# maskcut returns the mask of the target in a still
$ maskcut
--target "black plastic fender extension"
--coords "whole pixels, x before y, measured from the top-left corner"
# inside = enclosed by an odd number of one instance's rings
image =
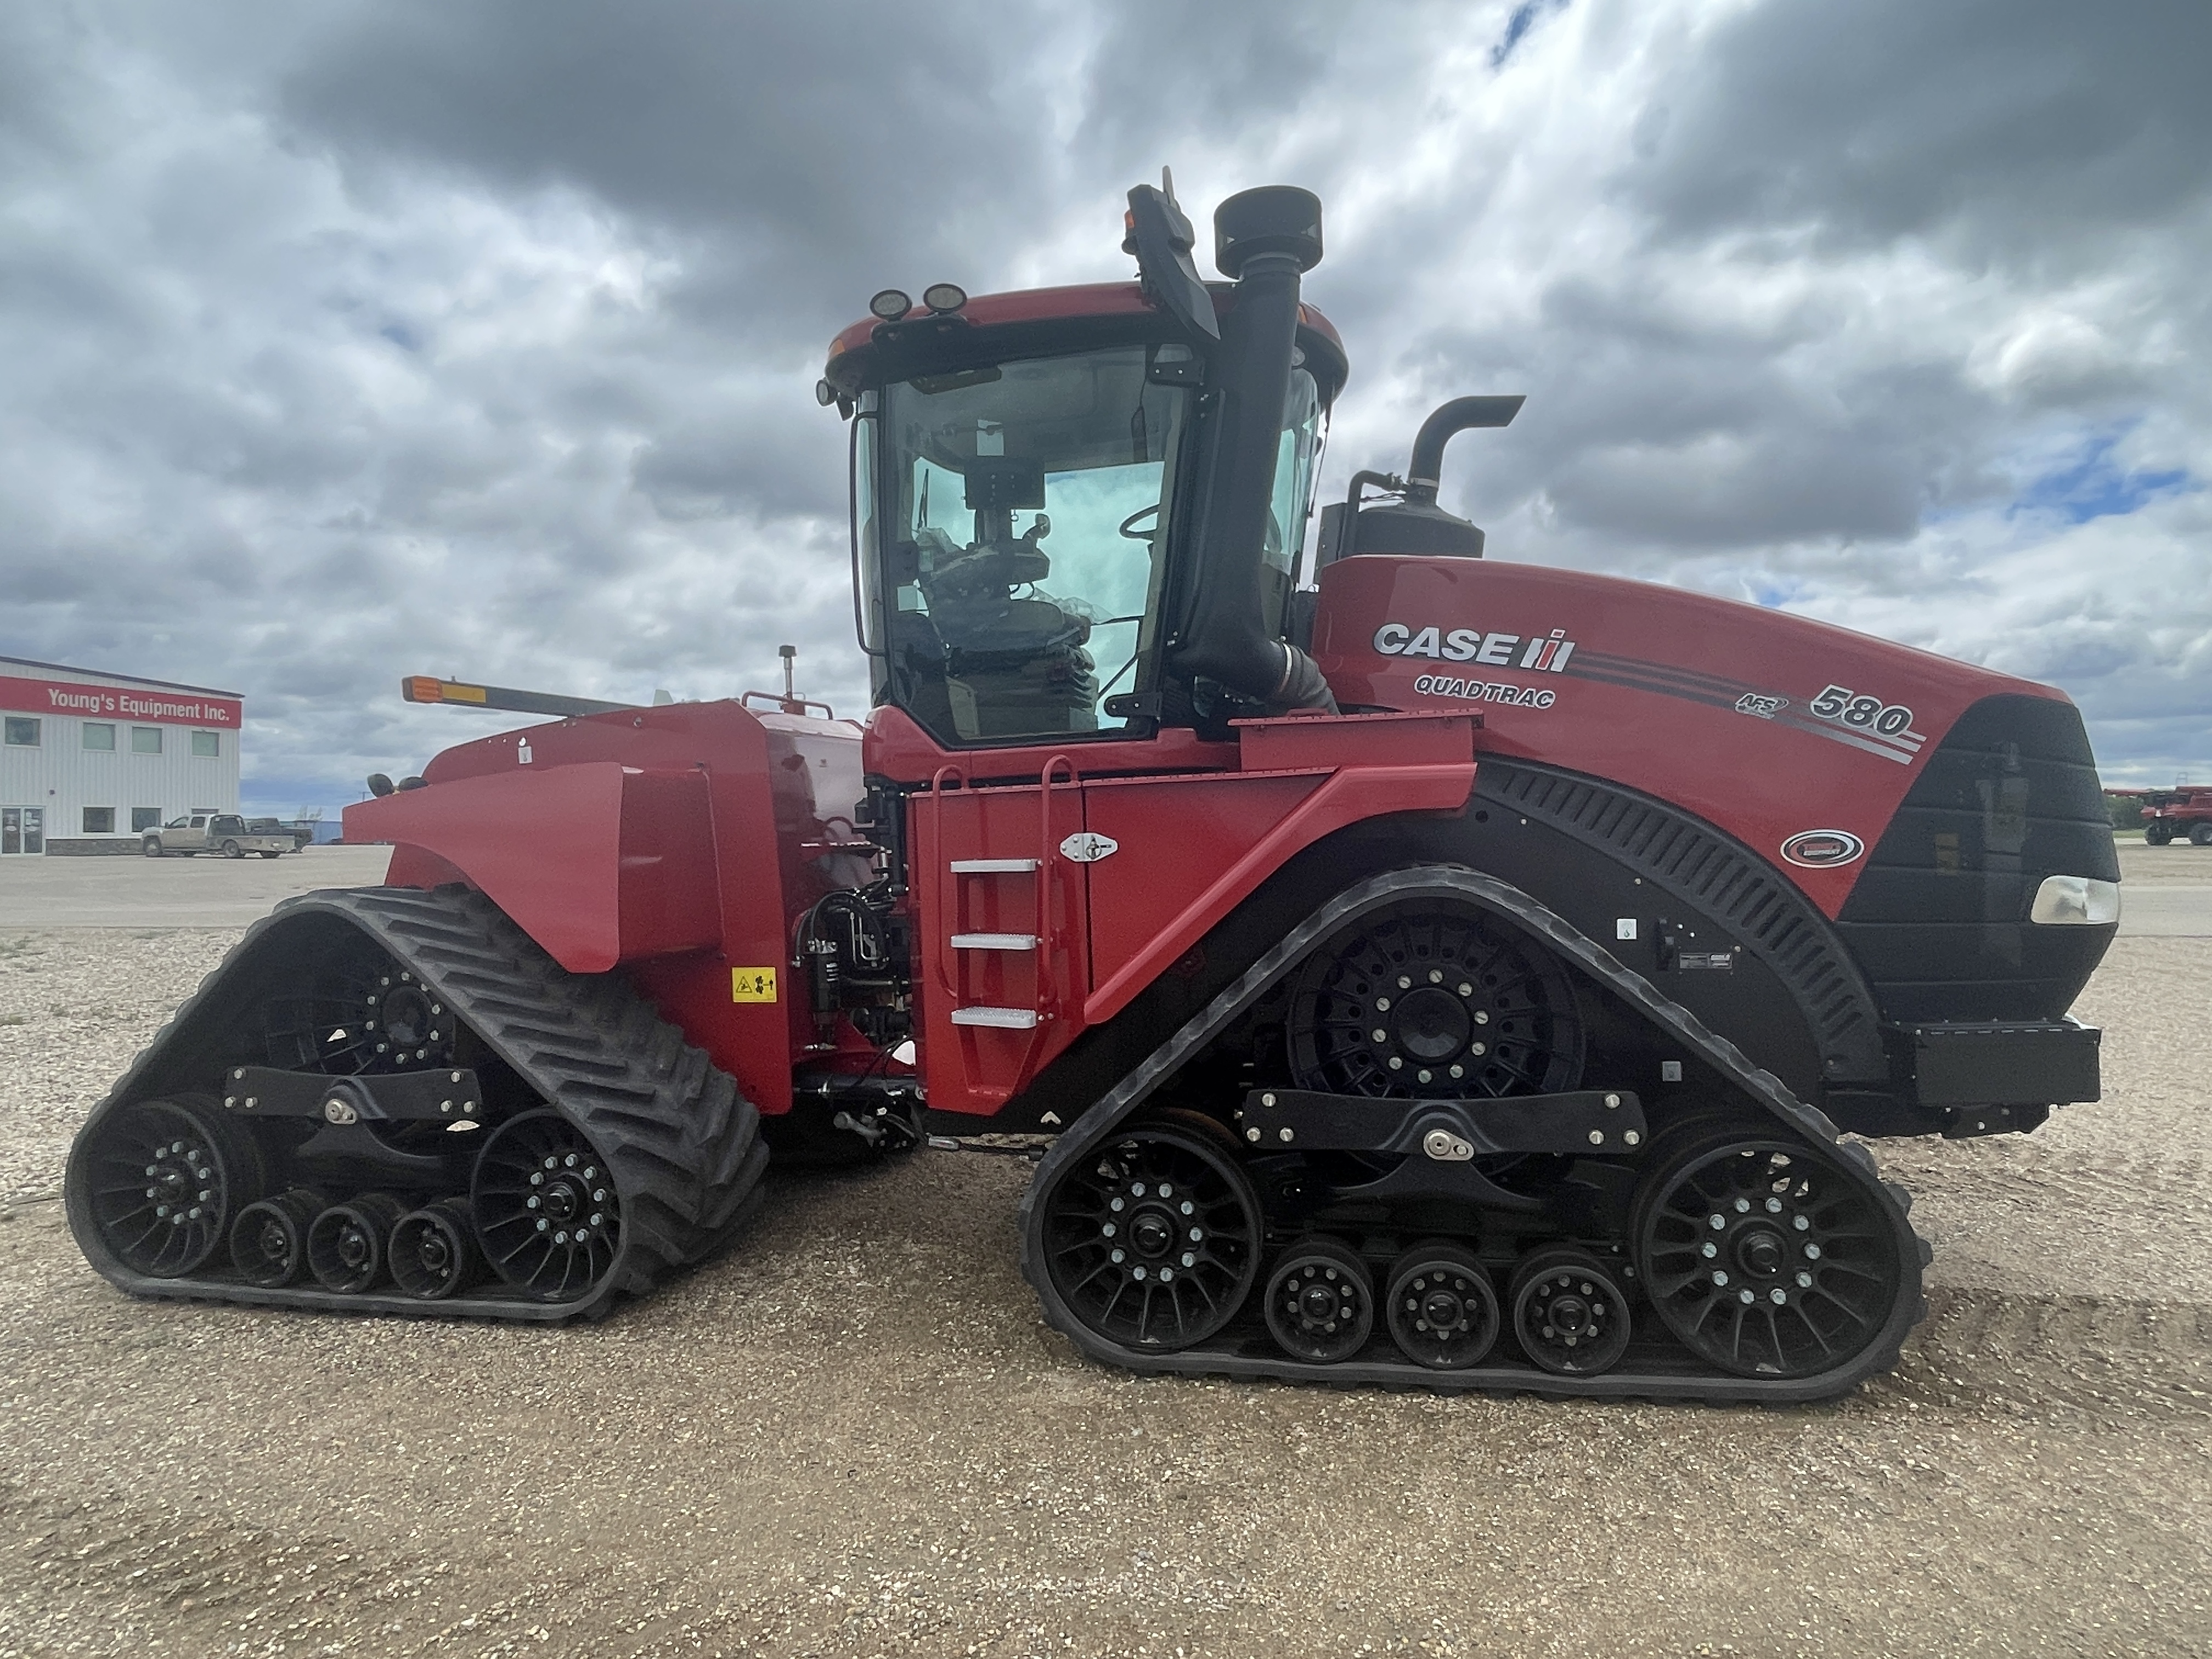
[[[73,1147],[64,1194],[71,1231],[93,1267],[132,1295],[325,1311],[546,1322],[601,1316],[625,1295],[646,1295],[670,1272],[709,1256],[752,1212],[769,1157],[755,1107],[621,975],[569,974],[483,895],[461,890],[374,889],[319,890],[287,900],[252,927],[167,1023],[89,1115]],[[581,1129],[610,1162],[621,1191],[623,1245],[605,1274],[584,1294],[562,1302],[535,1301],[495,1280],[443,1300],[419,1300],[392,1290],[348,1295],[312,1287],[259,1288],[216,1270],[172,1279],[138,1274],[120,1262],[101,1238],[77,1176],[81,1150],[108,1115],[135,1101],[221,1088],[218,1040],[234,999],[253,994],[265,978],[257,957],[289,945],[288,933],[333,925],[357,930],[436,992],[544,1103]]]
[[[1229,1376],[1328,1384],[1414,1387],[1440,1391],[1512,1390],[1564,1397],[1644,1398],[1790,1404],[1832,1397],[1895,1365],[1904,1338],[1925,1314],[1920,1273],[1933,1253],[1910,1227],[1903,1190],[1880,1180],[1873,1156],[1856,1144],[1840,1144],[1834,1123],[1597,945],[1526,893],[1498,879],[1464,867],[1420,865],[1370,878],[1322,904],[1129,1073],[1052,1146],[1024,1194],[1019,1212],[1022,1272],[1038,1294],[1046,1320],[1092,1359],[1145,1374]],[[1771,1381],[1713,1371],[1683,1351],[1678,1364],[1638,1367],[1634,1352],[1621,1368],[1592,1377],[1558,1376],[1525,1365],[1494,1362],[1458,1372],[1428,1369],[1407,1360],[1316,1364],[1296,1360],[1267,1345],[1221,1342],[1170,1352],[1133,1349],[1109,1341],[1078,1320],[1051,1282],[1042,1240],[1043,1213],[1038,1200],[1068,1167],[1106,1143],[1175,1073],[1336,929],[1385,907],[1421,897],[1467,903],[1498,915],[1540,939],[1707,1065],[1722,1080],[1801,1139],[1835,1150],[1862,1170],[1896,1234],[1904,1281],[1890,1317],[1877,1336],[1844,1365],[1814,1376]]]

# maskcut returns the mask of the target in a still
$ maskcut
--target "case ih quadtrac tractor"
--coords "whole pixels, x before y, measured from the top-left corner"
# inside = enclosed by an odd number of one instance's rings
[[[254,927],[89,1116],[69,1164],[69,1217],[92,1263],[130,1292],[305,1309],[553,1320],[598,1314],[732,1240],[771,1158],[855,1162],[987,1134],[1046,1138],[1019,1218],[1023,1266],[1048,1320],[1093,1358],[1138,1370],[1579,1395],[1786,1401],[1833,1395],[1892,1363],[1921,1311],[1923,1247],[1858,1137],[2020,1133],[2098,1091],[2097,1036],[2066,1013],[2116,930],[2118,863],[2081,720],[2057,691],[1796,617],[1655,585],[1482,559],[1483,532],[1437,505],[1446,441],[1512,418],[1518,398],[1461,398],[1429,417],[1403,478],[1364,473],[1323,520],[1314,589],[1298,568],[1322,424],[1348,374],[1338,335],[1299,290],[1322,252],[1319,204],[1295,188],[1247,191],[1218,209],[1212,284],[1171,193],[1137,188],[1127,223],[1139,281],[979,297],[885,291],[832,345],[819,395],[848,422],[856,619],[876,697],[863,726],[787,699],[589,708],[430,684],[423,695],[567,715],[447,750],[399,787],[347,811],[346,839],[395,845],[386,886],[299,896]]]

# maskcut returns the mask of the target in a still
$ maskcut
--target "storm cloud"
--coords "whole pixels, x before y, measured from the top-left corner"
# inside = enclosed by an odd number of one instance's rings
[[[1489,528],[1492,556],[1623,572],[1809,613],[2060,684],[2084,705],[2108,777],[2212,775],[2212,408],[2201,367],[2212,343],[2212,106],[2191,82],[2212,58],[2212,16],[2197,3],[1797,6],[1729,0],[1449,4],[777,5],[378,3],[10,8],[0,24],[0,652],[243,689],[248,798],[267,809],[343,805],[368,770],[405,771],[487,720],[402,704],[397,678],[429,671],[605,696],[719,696],[773,682],[778,642],[797,642],[807,690],[855,713],[866,700],[847,590],[843,428],[810,394],[825,343],[878,287],[954,280],[972,290],[1122,276],[1121,195],[1167,162],[1194,207],[1255,182],[1301,182],[1328,203],[1329,254],[1307,290],[1343,329],[1355,367],[1332,432],[1324,493],[1362,466],[1396,467],[1425,410],[1459,392],[1526,392],[1516,425],[1455,442],[1444,499]]]

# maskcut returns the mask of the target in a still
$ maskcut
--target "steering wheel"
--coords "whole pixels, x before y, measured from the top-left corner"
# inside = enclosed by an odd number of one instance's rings
[[[1119,534],[1126,538],[1146,541],[1152,539],[1152,532],[1139,532],[1133,527],[1148,516],[1157,520],[1160,505],[1156,502],[1137,510],[1123,520],[1117,527]]]

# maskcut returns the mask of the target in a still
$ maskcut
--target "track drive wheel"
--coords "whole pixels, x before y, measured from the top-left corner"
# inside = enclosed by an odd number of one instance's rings
[[[1516,1273],[1510,1292],[1515,1334],[1523,1352],[1540,1368],[1559,1375],[1589,1376],[1601,1373],[1617,1363],[1627,1348],[1632,1329],[1626,1295],[1611,1270],[1586,1251],[1565,1248],[1540,1250],[1523,1262]]]
[[[230,1230],[229,1239],[233,1264],[247,1283],[260,1288],[281,1288],[297,1281],[307,1270],[307,1236],[315,1218],[328,1206],[324,1195],[302,1188],[295,1188],[242,1207]]]
[[[189,1096],[136,1102],[110,1111],[81,1133],[70,1158],[64,1190],[70,1218],[81,1242],[96,1241],[129,1271],[157,1279],[180,1278],[201,1267],[226,1240],[232,1216],[259,1197],[264,1176],[260,1158],[250,1138],[209,1098]]]
[[[1114,1343],[1158,1352],[1188,1347],[1219,1332],[1246,1301],[1258,1276],[1262,1220],[1260,1200],[1241,1165],[1234,1140],[1213,1120],[1190,1111],[1171,1110],[1129,1127],[1087,1161],[1067,1169],[1042,1200],[1045,1255],[1053,1285],[1077,1320]]]
[[[1487,1269],[1469,1251],[1449,1242],[1437,1241],[1413,1245],[1398,1258],[1388,1274],[1385,1300],[1389,1330],[1401,1351],[1418,1364],[1434,1370],[1462,1369],[1478,1364],[1496,1340],[1499,1326],[1498,1306]]]
[[[1844,1365],[1888,1333],[1901,1338],[1900,1304],[1910,1298],[1917,1312],[1917,1261],[1908,1269],[1909,1230],[1901,1240],[1875,1174],[1858,1168],[1842,1149],[1822,1149],[1784,1135],[1748,1127],[1682,1139],[1670,1155],[1663,1146],[1636,1199],[1630,1237],[1645,1293],[1666,1326],[1698,1356],[1737,1376],[1810,1377]]]
[[[1266,1322],[1272,1334],[1286,1352],[1311,1364],[1334,1364],[1358,1353],[1371,1332],[1375,1311],[1372,1278],[1358,1255],[1340,1241],[1322,1236],[1310,1236],[1292,1244],[1281,1257],[1269,1279],[1265,1301]]]

